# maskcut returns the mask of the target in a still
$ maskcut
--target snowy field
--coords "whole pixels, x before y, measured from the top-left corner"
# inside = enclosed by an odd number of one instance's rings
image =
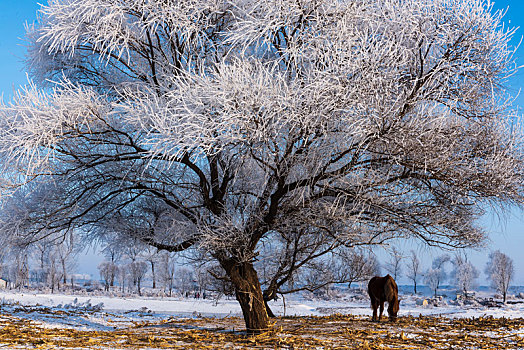
[[[47,317],[39,318],[38,308],[66,311],[76,310],[95,311],[100,315],[108,314],[117,315],[122,319],[137,320],[161,320],[176,317],[192,318],[201,317],[223,318],[228,317],[241,317],[241,311],[238,302],[233,298],[210,299],[178,298],[119,297],[66,295],[57,293],[53,294],[45,294],[26,292],[0,291],[0,302],[3,310],[11,308],[18,308],[20,317],[26,317],[50,326],[63,324],[72,327],[94,330],[107,329],[108,325],[102,318],[95,320],[91,319],[84,322],[78,318],[73,321],[61,316],[52,321]],[[439,300],[434,299],[422,288],[423,292],[416,295],[406,292],[409,287],[401,287],[399,316],[443,316],[457,318],[465,318],[491,316],[495,317],[516,318],[524,317],[524,299],[518,297],[521,288],[514,294],[509,295],[508,304],[482,305],[482,301],[495,297],[492,291],[475,291],[475,297],[469,300],[458,299],[453,289],[445,289],[439,293]],[[276,316],[327,316],[335,314],[371,315],[368,296],[364,290],[354,289],[349,292],[336,292],[328,299],[306,294],[289,296],[269,303]],[[24,309],[32,309],[26,315]]]
[[[0,325],[8,337],[0,336],[0,344],[22,348],[30,348],[36,345],[33,337],[12,338],[12,333],[4,330],[18,323],[18,329],[28,329],[25,333],[32,334],[36,328],[43,339],[90,337],[115,334],[125,338],[131,348],[163,348],[160,343],[150,347],[146,346],[150,334],[165,335],[155,327],[162,325],[171,331],[185,329],[191,325],[195,330],[223,334],[242,336],[238,331],[243,329],[240,308],[234,299],[206,300],[190,298],[132,298],[97,296],[82,296],[2,291],[0,295]],[[495,302],[486,303],[495,293],[485,290],[475,292],[475,297],[468,300],[457,299],[453,290],[443,290],[439,299],[430,299],[428,290],[416,295],[408,292],[404,286],[401,290],[399,322],[396,326],[384,320],[380,325],[369,322],[371,311],[365,291],[357,289],[336,292],[327,300],[305,294],[288,297],[270,303],[272,310],[280,317],[278,323],[281,330],[300,328],[286,323],[296,319],[298,323],[307,321],[307,327],[343,322],[343,329],[360,329],[360,335],[351,333],[356,339],[373,338],[376,334],[390,334],[397,341],[415,340],[428,334],[419,334],[414,324],[419,324],[418,328],[426,327],[428,319],[435,323],[431,329],[441,325],[443,330],[456,328],[457,320],[467,319],[473,325],[491,320],[487,330],[473,330],[473,334],[479,337],[483,334],[488,339],[492,338],[496,340],[492,348],[522,348],[524,336],[524,299],[519,298],[520,289],[513,290],[508,304],[504,305]],[[99,338],[97,348],[113,348],[115,344],[104,347],[108,340]],[[330,329],[335,333],[339,327],[317,328],[323,331]],[[508,347],[500,346],[500,339],[508,340]],[[310,334],[302,335],[300,339],[316,339]],[[82,332],[82,336],[62,332]],[[71,343],[67,343],[61,348],[71,348]],[[180,346],[180,348],[199,348],[195,346]],[[486,347],[484,343],[479,343],[478,349]],[[136,334],[149,334],[145,339]],[[511,326],[499,324],[511,321]],[[77,348],[84,348],[85,344],[81,343]],[[239,348],[251,348],[245,344]],[[322,331],[312,330],[315,335]],[[293,331],[292,336],[302,333]],[[173,344],[163,340],[163,344]],[[209,338],[209,334],[201,336]],[[219,342],[227,338],[219,338]]]

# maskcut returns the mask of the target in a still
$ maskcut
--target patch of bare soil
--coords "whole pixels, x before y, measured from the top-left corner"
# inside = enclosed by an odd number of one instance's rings
[[[26,349],[26,348],[69,349],[87,348],[92,349],[184,349],[509,349],[524,348],[524,319],[491,318],[451,319],[439,317],[400,317],[396,323],[391,323],[383,319],[381,323],[371,322],[369,317],[362,317],[343,315],[335,315],[327,317],[285,317],[275,319],[271,331],[255,336],[247,336],[243,331],[243,320],[238,318],[215,319],[211,318],[185,319],[169,319],[162,322],[144,322],[136,323],[132,326],[111,331],[85,331],[73,329],[47,328],[37,322],[8,315],[0,315],[0,347]]]

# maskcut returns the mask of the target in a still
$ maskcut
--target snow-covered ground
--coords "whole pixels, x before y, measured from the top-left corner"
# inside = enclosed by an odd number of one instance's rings
[[[74,328],[84,330],[111,330],[117,328],[126,327],[135,322],[148,321],[159,321],[179,317],[189,318],[202,317],[212,317],[221,318],[231,316],[241,316],[240,308],[236,300],[223,298],[219,300],[184,298],[158,298],[134,297],[130,298],[101,296],[79,296],[58,294],[20,293],[9,291],[0,291],[0,313],[34,321],[46,327]],[[427,290],[414,296],[406,287],[401,287],[401,299],[399,316],[440,315],[450,317],[476,317],[487,316],[513,318],[524,317],[524,300],[513,295],[519,295],[520,290],[514,290],[510,300],[512,304],[485,306],[480,303],[493,297],[494,293],[488,290],[475,291],[475,298],[468,300],[457,300],[455,292],[451,289],[441,290],[442,297],[437,300],[431,299]],[[354,289],[350,291],[342,291],[335,293],[328,299],[321,299],[314,296],[305,294],[289,296],[270,303],[273,312],[278,315],[310,315],[319,316],[337,314],[371,315],[368,298],[364,290]]]

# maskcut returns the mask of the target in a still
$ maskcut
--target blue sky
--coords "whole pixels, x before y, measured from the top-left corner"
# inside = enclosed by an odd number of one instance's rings
[[[22,61],[25,53],[23,37],[25,32],[24,23],[32,23],[36,18],[36,13],[39,8],[38,1],[34,0],[0,0],[0,91],[3,95],[4,101],[9,99],[12,95],[13,89],[27,82]],[[498,249],[507,254],[514,260],[516,272],[514,284],[524,285],[524,213],[515,209],[502,221],[495,217],[487,217],[482,220],[482,225],[490,232],[491,242],[485,250],[478,252],[469,252],[470,260],[483,272],[489,250]],[[500,0],[495,2],[495,8],[504,9],[509,8],[504,21],[511,27],[522,27],[514,39],[516,45],[524,34],[524,1],[518,0]],[[95,276],[99,275],[97,271],[98,260],[90,254],[81,257],[79,263],[79,272],[91,273]],[[520,72],[511,79],[510,83],[512,94],[517,94],[520,89],[524,89],[524,67]],[[439,253],[423,248],[419,248],[424,268],[430,264],[432,257]],[[522,115],[524,107],[524,92],[516,99],[516,106]],[[524,46],[517,51],[517,61],[519,65],[524,65]],[[40,0],[41,4],[47,2],[44,0]]]

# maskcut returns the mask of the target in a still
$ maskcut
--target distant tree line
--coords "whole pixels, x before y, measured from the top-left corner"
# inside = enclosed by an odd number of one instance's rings
[[[383,269],[397,280],[405,276],[413,286],[413,292],[417,294],[417,286],[423,283],[433,291],[434,297],[438,296],[439,289],[446,283],[456,286],[458,292],[465,295],[475,286],[480,271],[469,260],[466,254],[445,254],[435,257],[428,268],[424,269],[417,252],[413,249],[406,255],[396,247],[391,247],[389,258],[382,265],[371,250],[362,248],[339,248],[320,259],[309,261],[298,271],[289,272],[293,276],[285,280],[285,284],[277,286],[281,296],[301,291],[308,291],[320,296],[329,296],[335,286],[345,284],[350,288],[356,283],[365,288],[370,277],[381,275]],[[175,293],[184,296],[208,293],[218,296],[234,296],[234,287],[221,273],[221,269],[211,260],[205,261],[199,256],[180,257],[167,251],[158,249],[126,235],[112,233],[99,243],[104,259],[98,266],[101,285],[106,292],[113,291],[142,294],[144,286],[171,297]],[[86,247],[80,236],[69,233],[64,235],[50,235],[44,239],[28,244],[18,244],[11,242],[0,249],[0,277],[9,282],[9,287],[19,289],[26,287],[35,288],[47,288],[52,292],[75,288],[74,271],[78,267],[76,258]],[[484,272],[493,289],[501,294],[504,303],[507,299],[507,294],[514,275],[513,259],[498,250],[490,253]],[[258,265],[262,285],[271,291],[272,277],[281,274],[273,271],[282,265],[275,260],[274,264]],[[260,254],[271,255],[276,247],[268,245]],[[276,295],[269,295],[266,300],[276,299]]]
[[[414,293],[417,293],[417,284],[421,279],[433,292],[435,297],[445,281],[452,285],[456,286],[458,292],[466,295],[470,290],[476,286],[476,281],[479,276],[479,270],[468,259],[467,255],[457,252],[453,257],[448,254],[444,254],[434,258],[429,268],[425,270],[422,269],[420,261],[416,252],[412,249],[408,257],[404,256],[397,248],[393,247],[390,254],[390,258],[385,265],[385,269],[396,279],[401,276],[402,267],[406,268],[406,277],[412,282],[414,289]],[[493,289],[502,295],[503,301],[505,304],[510,284],[514,276],[513,260],[507,255],[498,250],[490,253],[485,269],[485,274]],[[407,259],[406,263],[402,265],[402,261]]]

